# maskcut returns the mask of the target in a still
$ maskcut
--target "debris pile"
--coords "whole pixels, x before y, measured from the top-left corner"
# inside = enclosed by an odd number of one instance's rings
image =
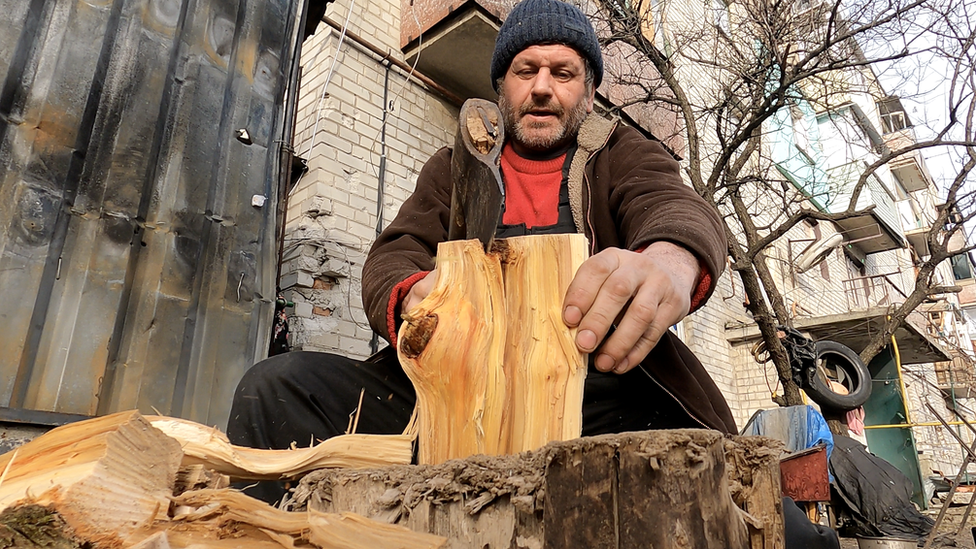
[[[124,412],[60,427],[0,457],[0,547],[16,547],[173,549],[194,546],[201,547],[290,548],[304,544],[324,548],[435,548],[444,546],[446,539],[374,521],[350,513],[334,514],[314,511],[292,512],[279,510],[227,487],[231,479],[267,479],[291,477],[325,467],[358,468],[410,463],[411,437],[403,435],[342,435],[306,449],[277,451],[234,447],[221,432],[186,420]]]

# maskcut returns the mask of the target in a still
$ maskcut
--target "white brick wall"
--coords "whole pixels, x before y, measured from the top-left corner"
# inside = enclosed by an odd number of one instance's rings
[[[371,331],[362,308],[360,276],[363,260],[376,235],[378,186],[386,67],[383,61],[347,36],[339,47],[340,32],[323,23],[304,45],[302,83],[299,96],[295,149],[308,160],[309,171],[290,194],[286,226],[286,260],[283,270],[283,287],[297,306],[290,318],[293,348],[334,352],[361,358],[370,354]],[[386,117],[386,168],[382,209],[385,227],[393,218],[404,200],[412,193],[419,171],[428,157],[452,140],[456,125],[456,108],[442,102],[394,65],[390,71],[386,95],[392,106]],[[382,50],[398,55],[400,2],[385,0],[341,0],[329,5],[328,17],[342,25],[352,7],[348,28]],[[335,70],[328,77],[335,58]]]

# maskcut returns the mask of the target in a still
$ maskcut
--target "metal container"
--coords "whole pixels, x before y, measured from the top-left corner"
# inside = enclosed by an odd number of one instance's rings
[[[791,497],[795,502],[807,502],[830,501],[828,466],[825,444],[816,446],[790,455],[780,460],[781,482],[783,495]]]
[[[916,549],[918,544],[916,540],[904,538],[888,537],[859,537],[857,539],[859,549]]]
[[[190,418],[208,424],[225,425],[235,385],[249,365],[266,355],[275,295],[278,162],[286,119],[283,98],[300,36],[301,0],[0,0],[0,351],[0,410],[50,412],[88,416],[135,408]],[[269,205],[252,207],[253,196],[265,196]]]

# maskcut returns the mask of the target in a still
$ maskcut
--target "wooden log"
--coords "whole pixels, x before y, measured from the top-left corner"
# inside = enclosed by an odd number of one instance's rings
[[[0,547],[50,547],[59,548],[91,547],[165,549],[196,547],[272,549],[308,542],[321,547],[413,549],[432,549],[442,545],[443,539],[348,515],[325,516],[282,512],[241,493],[223,489],[192,490],[196,486],[226,486],[226,471],[246,476],[296,474],[309,467],[320,467],[323,463],[357,465],[386,462],[393,456],[402,463],[410,460],[410,437],[376,437],[363,435],[338,437],[338,442],[301,450],[263,451],[233,447],[222,433],[182,419],[154,417],[152,422],[133,410],[59,427],[0,457]],[[176,435],[180,440],[164,433],[157,425]],[[171,501],[178,511],[171,517]]]
[[[417,405],[410,431],[418,435],[419,462],[429,464],[476,454],[496,455],[535,449],[552,440],[566,440],[580,436],[582,417],[582,392],[586,369],[586,356],[575,347],[575,332],[562,322],[562,301],[572,278],[586,256],[586,239],[581,235],[547,235],[512,238],[497,242],[486,255],[479,240],[441,242],[437,255],[437,279],[430,294],[404,317],[398,340],[398,356],[417,393]]]
[[[539,450],[506,456],[473,456],[436,465],[400,466],[360,471],[339,470],[311,472],[296,489],[296,499],[313,509],[329,512],[352,512],[447,537],[449,549],[582,548],[723,548],[777,549],[784,548],[778,474],[779,447],[758,437],[737,437],[727,440],[718,432],[702,430],[673,430],[606,435],[551,443]],[[744,501],[749,511],[735,505]]]
[[[150,522],[161,513],[165,514],[182,456],[178,443],[153,427],[138,412],[122,412],[112,415],[59,427],[13,451],[0,457],[0,510],[19,503],[47,506],[57,511],[80,537],[98,544],[114,544]]]

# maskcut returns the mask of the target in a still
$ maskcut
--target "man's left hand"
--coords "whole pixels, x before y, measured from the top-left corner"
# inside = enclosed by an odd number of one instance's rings
[[[581,351],[591,353],[600,348],[594,363],[599,370],[625,373],[640,363],[654,347],[669,327],[684,318],[690,310],[691,295],[698,280],[700,268],[697,258],[687,249],[669,242],[660,241],[651,244],[640,253],[616,248],[609,248],[589,258],[582,264],[568,290],[564,304],[564,320],[570,326],[578,327],[576,342]],[[607,340],[603,341],[613,325],[617,328]]]

